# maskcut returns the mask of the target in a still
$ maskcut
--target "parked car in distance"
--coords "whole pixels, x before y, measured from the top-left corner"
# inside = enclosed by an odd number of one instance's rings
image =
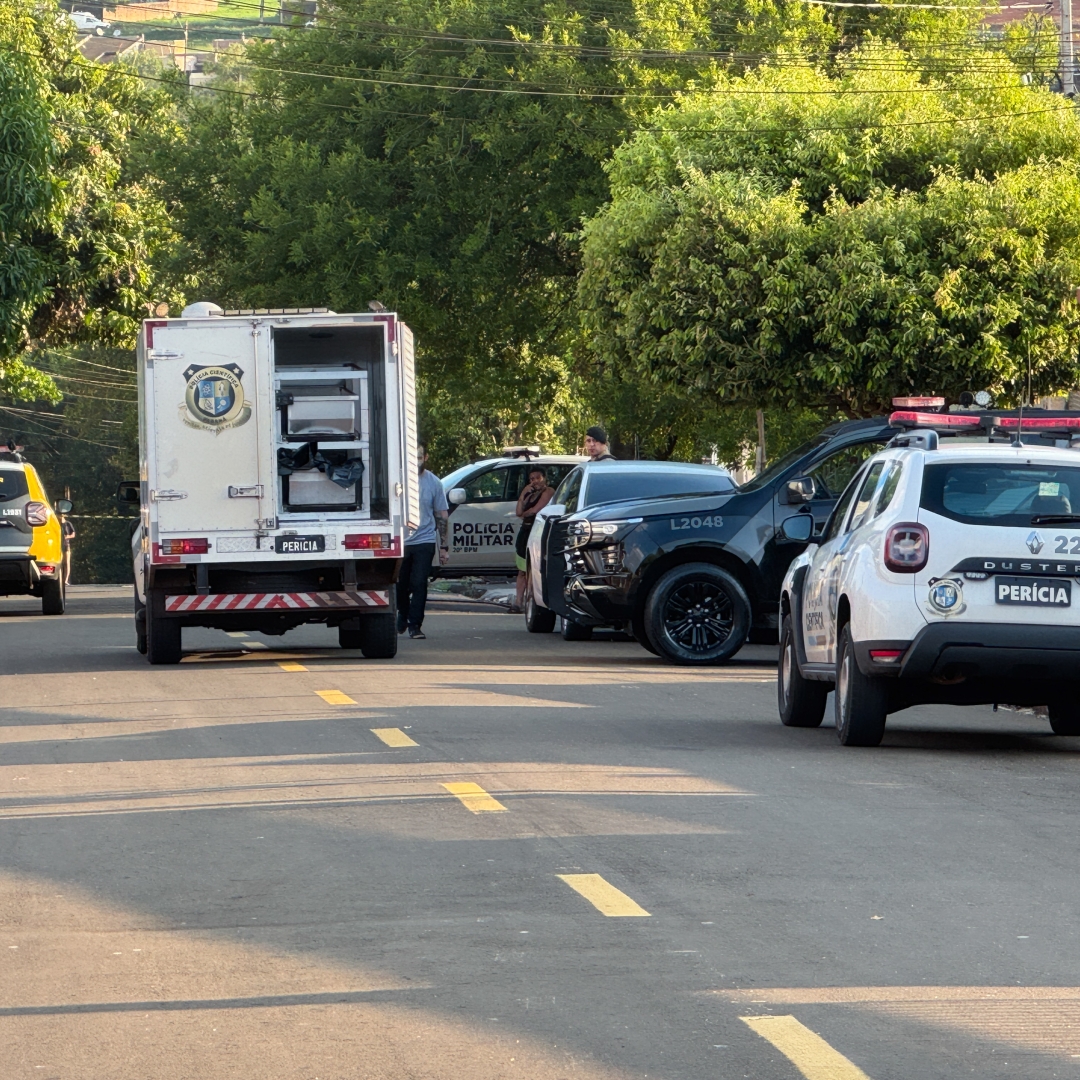
[[[434,568],[435,576],[447,577],[515,574],[515,541],[522,522],[515,512],[517,500],[528,479],[529,470],[539,466],[545,471],[550,485],[556,489],[573,468],[588,459],[572,455],[545,455],[515,448],[501,457],[481,460],[462,467],[444,477],[442,481],[450,510],[448,537],[450,553],[447,565]]]
[[[552,632],[558,615],[563,617],[563,636],[568,640],[587,640],[593,628],[603,626],[624,627],[625,620],[597,618],[594,613],[581,611],[565,596],[567,579],[573,574],[574,563],[567,537],[572,521],[585,520],[593,508],[635,500],[663,499],[678,495],[719,496],[737,490],[728,470],[718,466],[658,461],[603,461],[583,463],[567,475],[549,504],[539,515],[529,541],[527,564],[526,623],[531,633]]]
[[[93,15],[92,13],[84,11],[72,11],[67,13],[68,17],[75,25],[78,30],[86,32],[90,32],[107,29],[111,24]]]
[[[627,630],[647,649],[681,665],[724,663],[748,641],[777,642],[780,587],[789,563],[806,545],[777,534],[779,523],[795,512],[810,517],[812,535],[822,530],[841,492],[857,469],[895,435],[884,418],[837,423],[780,459],[739,489],[728,480],[712,494],[681,485],[647,488],[629,481],[614,501],[572,498],[571,475],[556,495],[542,531],[534,528],[530,549],[534,604],[530,627],[542,632],[556,612],[571,623],[570,634],[587,635],[592,627],[617,626]],[[541,603],[549,614],[536,618]]]
[[[828,692],[834,689],[837,735],[843,745],[874,746],[882,740],[888,714],[918,704],[1004,704],[1048,707],[1050,726],[1058,735],[1080,735],[1080,704],[1075,687],[1080,664],[1080,619],[1071,594],[1080,566],[1080,457],[1069,441],[1080,434],[1080,412],[1026,410],[1023,418],[1012,412],[895,413],[896,439],[859,469],[839,499],[824,535],[811,539],[805,520],[797,514],[782,522],[781,531],[813,544],[790,565],[783,583],[778,703],[784,725],[816,728],[822,721]]]

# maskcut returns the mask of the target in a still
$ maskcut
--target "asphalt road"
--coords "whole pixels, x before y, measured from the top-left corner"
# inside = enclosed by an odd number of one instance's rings
[[[841,749],[832,730],[784,730],[776,719],[774,649],[748,649],[727,669],[669,668],[629,642],[574,643],[526,634],[520,618],[446,603],[429,615],[427,642],[403,641],[397,661],[371,662],[336,648],[330,632],[314,627],[277,639],[186,630],[187,659],[177,668],[150,668],[135,651],[127,592],[76,589],[67,617],[45,619],[25,600],[0,600],[0,1077],[41,1080],[443,1080],[630,1080],[1018,1078],[1080,1077],[1078,740],[1054,738],[1039,717],[988,710],[920,709],[893,717],[880,749]]]

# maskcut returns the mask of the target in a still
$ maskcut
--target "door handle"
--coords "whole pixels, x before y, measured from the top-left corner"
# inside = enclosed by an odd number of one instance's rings
[[[263,485],[259,484],[244,486],[236,486],[230,485],[228,488],[228,496],[230,499],[235,498],[254,498],[261,499],[263,496]]]
[[[188,492],[172,489],[151,490],[150,495],[151,500],[156,502],[184,500],[188,497]]]

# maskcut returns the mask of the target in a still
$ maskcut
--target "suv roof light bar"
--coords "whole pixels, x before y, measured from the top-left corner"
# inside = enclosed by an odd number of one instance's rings
[[[981,425],[983,417],[979,414],[944,414],[902,410],[894,412],[889,417],[890,426],[900,428],[919,427],[953,429],[978,429]]]
[[[915,409],[924,408],[940,410],[945,408],[946,400],[943,396],[912,396],[910,397],[896,397],[892,399],[892,406],[897,409]]]

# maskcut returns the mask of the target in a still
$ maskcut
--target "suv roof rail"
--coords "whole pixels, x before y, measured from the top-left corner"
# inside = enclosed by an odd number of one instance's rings
[[[939,439],[937,431],[927,429],[913,429],[897,435],[887,444],[887,448],[902,447],[932,451],[938,449]]]
[[[541,449],[539,445],[531,445],[529,446],[519,446],[505,447],[501,452],[501,456],[507,458],[523,458],[527,460],[541,455]]]

